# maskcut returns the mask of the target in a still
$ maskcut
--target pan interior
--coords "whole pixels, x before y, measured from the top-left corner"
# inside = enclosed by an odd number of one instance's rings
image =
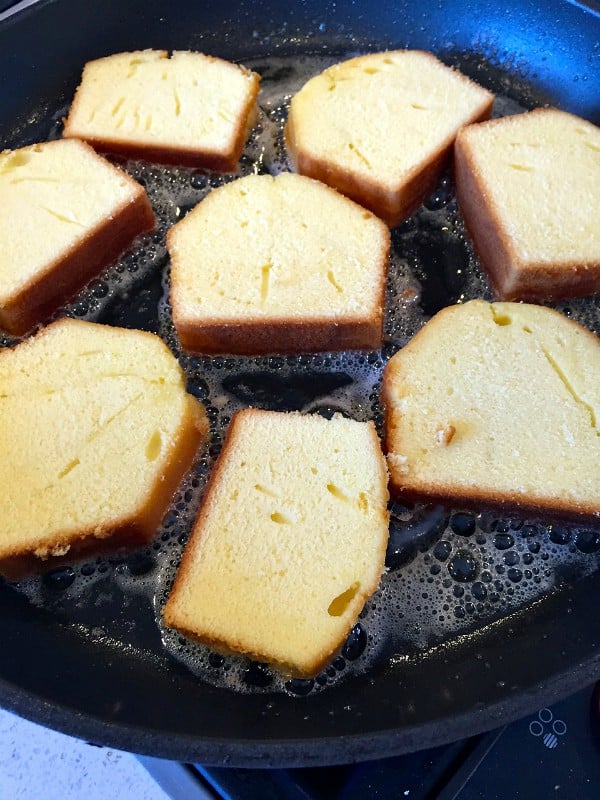
[[[234,763],[252,763],[272,752],[272,763],[325,763],[369,753],[362,738],[400,729],[417,730],[418,747],[453,734],[438,721],[497,706],[505,714],[518,714],[520,694],[547,676],[561,674],[575,659],[592,658],[590,680],[600,672],[597,656],[598,629],[585,597],[598,581],[600,527],[574,526],[556,521],[427,506],[393,506],[386,575],[339,655],[315,682],[285,681],[263,665],[235,657],[223,658],[163,628],[160,614],[209,473],[232,413],[245,406],[345,414],[383,424],[378,389],[386,360],[441,307],[475,297],[492,298],[457,211],[450,172],[412,218],[394,231],[383,346],[380,352],[307,355],[297,358],[191,358],[180,350],[168,306],[168,262],[164,241],[165,231],[212,189],[240,175],[288,170],[282,133],[290,97],[312,73],[361,49],[357,42],[341,50],[338,41],[336,56],[316,54],[305,46],[298,55],[268,56],[247,53],[244,63],[262,74],[259,124],[249,140],[236,175],[219,176],[131,161],[118,163],[146,187],[159,219],[158,233],[141,239],[136,249],[83,291],[65,311],[72,316],[157,331],[176,353],[187,373],[189,389],[206,404],[213,434],[210,447],[181,488],[151,546],[130,555],[93,558],[72,563],[16,585],[0,583],[1,628],[6,646],[0,662],[4,704],[81,735],[155,754],[217,762],[222,741],[240,741]],[[472,55],[448,48],[440,55],[498,93],[494,116],[516,113],[539,104],[546,98],[525,79],[494,63],[488,52]],[[10,146],[60,136],[66,97],[58,95],[39,109],[32,125],[13,129]],[[559,304],[558,309],[596,331],[600,329],[600,305],[591,298]],[[342,734],[363,743],[320,757],[317,744],[292,753],[290,742],[331,740]],[[563,642],[569,663],[562,661],[555,647],[555,621],[562,615],[574,621]],[[416,746],[410,735],[400,744],[390,733],[391,753]],[[495,724],[493,714],[477,718],[478,729]],[[554,691],[568,691],[576,672]],[[40,647],[47,656],[47,668],[39,668]],[[40,701],[52,703],[54,711],[41,710]],[[261,40],[258,52],[270,50]]]

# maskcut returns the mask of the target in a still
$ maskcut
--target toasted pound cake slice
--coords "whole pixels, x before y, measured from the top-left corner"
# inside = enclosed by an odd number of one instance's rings
[[[0,450],[2,454],[2,491],[0,495],[0,571],[9,575],[35,558],[44,559],[93,546],[99,540],[112,537],[115,545],[147,541],[155,532],[181,478],[190,467],[199,444],[207,435],[208,423],[201,404],[186,392],[183,372],[165,344],[153,334],[64,318],[44,329],[34,337],[0,353]]]
[[[314,676],[343,642],[368,597],[376,590],[383,569],[388,535],[387,472],[374,425],[336,416],[329,421],[319,416],[246,409],[234,416],[164,612],[165,624],[221,650],[239,652],[270,663],[295,676]]]
[[[365,55],[335,65],[308,81],[292,99],[285,131],[288,152],[297,171],[327,183],[371,210],[392,226],[397,225],[414,211],[435,185],[448,162],[457,132],[464,125],[490,116],[494,96],[457,71],[446,66],[428,52],[401,50]]]
[[[255,117],[255,103],[259,88],[259,76],[245,68],[221,59],[195,52],[175,51],[170,55],[165,51],[146,50],[115,54],[87,63],[64,126],[64,136],[85,139],[97,149],[154,161],[202,167],[222,171],[234,171]]]
[[[456,188],[459,205],[481,261],[498,296],[503,299],[546,300],[590,294],[600,290],[600,129],[587,121],[555,109],[539,109],[531,112],[467,127],[458,136],[455,147]]]
[[[0,326],[12,334],[22,335],[46,318],[89,280],[112,262],[139,234],[154,229],[154,214],[144,189],[125,173],[110,164],[86,144],[78,141],[58,140],[0,153],[0,322]]]
[[[374,349],[381,345],[385,288],[390,242],[389,229],[374,215],[323,184],[295,174],[283,173],[276,177],[266,175],[245,177],[214,190],[168,232],[167,245],[171,258],[171,301],[174,322],[183,347],[193,352],[251,354],[309,352],[319,350]]]
[[[447,501],[499,505],[598,519],[600,512],[600,340],[592,333],[553,310],[540,306],[512,303],[488,303],[476,300],[441,310],[386,366],[383,381],[383,398],[386,410],[386,441],[392,493],[401,498],[440,498]]]

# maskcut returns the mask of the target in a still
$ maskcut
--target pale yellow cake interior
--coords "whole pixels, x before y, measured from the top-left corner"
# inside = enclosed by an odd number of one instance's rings
[[[600,510],[600,346],[593,336],[557,313],[543,307],[516,303],[487,303],[477,300],[443,310],[403,349],[387,364],[385,380],[389,419],[388,428],[389,467],[398,484],[431,492],[453,489],[461,493],[516,499],[534,505],[543,500],[560,507],[565,501]]]
[[[0,354],[0,450],[2,454],[2,490],[0,504],[0,557],[15,548],[43,554],[58,537],[61,542],[82,533],[100,533],[136,517],[153,486],[168,469],[174,456],[173,446],[183,422],[191,414],[201,415],[200,405],[186,393],[183,375],[174,357],[160,339],[154,335],[66,319],[47,329],[35,338]]]
[[[524,268],[529,263],[597,263],[600,257],[600,129],[588,122],[556,110],[515,116],[500,123],[469,127],[466,140],[469,144],[474,166],[479,174],[486,195],[493,203],[502,229]]]
[[[179,319],[228,320],[316,319],[359,319],[380,312],[389,246],[389,232],[386,226],[371,214],[319,182],[294,174],[284,173],[274,178],[267,175],[242,178],[214,191],[171,230],[168,242],[172,263],[172,282],[171,299]]]
[[[116,170],[89,148],[74,140],[60,140],[0,153],[0,305],[38,274],[79,246],[84,238],[134,198],[139,189],[126,174]]]
[[[183,572],[167,605],[167,623],[234,650],[250,653],[301,674],[312,670],[342,642],[367,598],[375,589],[382,571],[388,532],[386,467],[372,426],[337,416],[330,420],[314,415],[248,411],[243,413],[234,441],[223,453],[217,481],[212,489],[184,557]]]
[[[239,66],[195,52],[175,51],[170,57],[166,51],[146,50],[109,56],[87,63],[67,124],[68,135],[105,141],[144,143],[149,147],[156,145],[204,151],[227,152],[236,140],[240,128],[245,128],[256,76]]]
[[[368,180],[375,178],[384,185],[392,187],[402,182],[436,154],[444,145],[450,143],[461,126],[471,120],[478,109],[483,107],[490,96],[488,92],[426,54],[416,51],[394,51],[363,56],[335,65],[308,81],[292,100],[289,114],[293,124],[295,148],[309,154],[311,158],[325,161]]]

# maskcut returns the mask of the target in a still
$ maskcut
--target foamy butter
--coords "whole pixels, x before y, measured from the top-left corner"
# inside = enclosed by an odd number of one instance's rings
[[[292,681],[241,656],[222,656],[164,627],[161,614],[211,471],[232,415],[253,401],[252,389],[269,384],[271,408],[286,408],[285,389],[292,381],[301,382],[295,407],[304,412],[342,413],[359,420],[374,419],[381,433],[380,381],[386,360],[423,326],[436,306],[422,261],[424,254],[443,251],[460,253],[460,263],[438,265],[459,303],[476,297],[491,298],[488,284],[475,257],[457,209],[450,177],[445,176],[434,194],[411,219],[394,231],[387,290],[383,349],[376,353],[330,353],[289,357],[192,357],[180,349],[168,303],[169,267],[165,244],[165,231],[213,189],[243,175],[258,173],[276,174],[289,168],[282,134],[290,98],[310,78],[334,62],[333,58],[307,57],[295,59],[273,58],[246,64],[262,74],[259,120],[249,139],[236,174],[220,175],[130,161],[126,166],[131,175],[144,184],[157,215],[158,232],[139,239],[134,250],[80,294],[67,313],[98,321],[113,296],[132,294],[144,279],[162,269],[163,291],[157,310],[158,330],[186,371],[190,390],[205,403],[211,426],[211,441],[180,488],[153,542],[132,556],[84,559],[47,576],[28,579],[17,586],[34,604],[56,609],[95,638],[135,647],[137,628],[149,622],[131,616],[125,625],[108,613],[97,623],[103,602],[119,602],[126,617],[128,606],[152,609],[152,624],[160,628],[163,650],[186,665],[202,681],[244,692],[316,692],[370,669],[383,658],[408,656],[475,631],[521,609],[553,589],[561,579],[579,579],[599,569],[600,529],[587,527],[559,527],[538,522],[501,519],[489,512],[475,515],[422,506],[409,509],[393,504],[387,565],[379,589],[367,603],[347,643],[315,681]],[[600,298],[564,302],[559,309],[593,330],[600,330]],[[498,97],[494,109],[495,117],[524,110],[512,99]],[[56,122],[65,114],[62,108],[49,119],[49,134],[58,136]],[[322,388],[315,394],[308,389],[317,384]]]

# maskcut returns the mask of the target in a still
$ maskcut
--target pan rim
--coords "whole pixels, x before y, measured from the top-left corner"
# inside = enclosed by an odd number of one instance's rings
[[[62,703],[50,702],[35,692],[17,687],[0,677],[0,707],[38,724],[97,746],[109,747],[139,755],[215,767],[258,768],[292,768],[342,765],[402,755],[481,735],[499,729],[568,697],[574,693],[600,681],[600,648],[592,656],[576,665],[556,672],[545,681],[529,687],[523,687],[499,700],[416,724],[364,733],[334,734],[322,737],[292,737],[281,739],[231,738],[184,733],[167,732],[163,729],[105,720],[98,716],[77,711]]]
[[[79,711],[60,702],[51,702],[39,694],[0,677],[0,705],[33,721],[89,741],[97,741],[99,732],[106,735],[103,745],[129,750],[133,745],[138,753],[189,761],[193,752],[193,759],[212,765],[249,767],[308,766],[340,764],[410,752],[490,730],[538,710],[540,701],[551,703],[600,678],[600,654],[596,640],[596,649],[575,665],[556,672],[497,701],[487,703],[483,709],[476,708],[436,720],[368,733],[354,733],[315,738],[298,737],[276,741],[272,739],[239,739],[199,736],[185,733],[171,734],[156,728],[111,721]],[[0,15],[0,30],[37,10],[28,7],[54,5],[56,0],[25,0],[10,11],[27,7],[27,14],[15,16],[5,25],[5,18]],[[567,4],[576,6],[594,15],[598,15],[593,6],[573,0],[566,0]]]

